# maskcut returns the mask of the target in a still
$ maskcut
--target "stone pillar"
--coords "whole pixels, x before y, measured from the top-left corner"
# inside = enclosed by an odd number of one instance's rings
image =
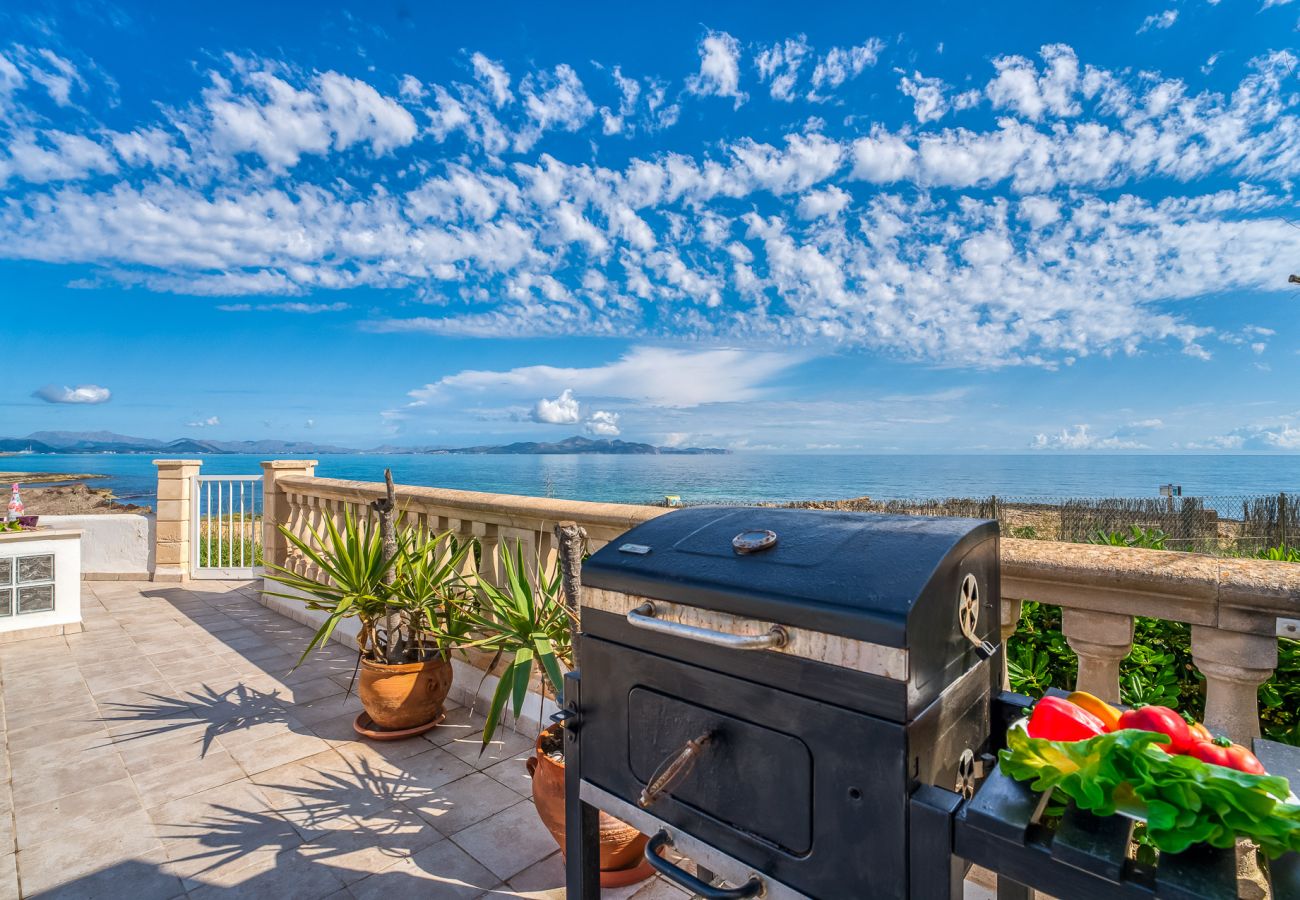
[[[202,464],[202,460],[174,459],[159,459],[153,461],[158,471],[154,567],[152,580],[162,582],[181,582],[189,579],[193,561],[191,557],[191,515],[193,478],[199,474]]]
[[[1278,660],[1277,637],[1272,634],[1255,634],[1227,631],[1209,626],[1193,625],[1191,640],[1193,660],[1206,679],[1206,704],[1204,722],[1211,732],[1225,735],[1234,741],[1250,747],[1250,740],[1261,735],[1258,712],[1258,687],[1272,675]]]
[[[1133,636],[1133,620],[1131,616],[1087,610],[1062,608],[1062,631],[1068,643],[1078,656],[1078,675],[1075,689],[1086,691],[1110,703],[1118,703],[1120,699],[1119,672],[1120,662],[1131,652]]]
[[[289,522],[291,512],[288,497],[279,480],[286,476],[314,476],[317,460],[273,460],[262,462],[263,476],[263,510],[262,539],[264,563],[285,566],[287,559],[287,542],[277,527]]]
[[[1009,658],[1009,640],[1018,627],[1022,612],[1022,600],[1003,597],[1000,602],[1000,633],[1002,644],[1002,685],[1004,690],[1011,690],[1010,686],[1007,662]]]

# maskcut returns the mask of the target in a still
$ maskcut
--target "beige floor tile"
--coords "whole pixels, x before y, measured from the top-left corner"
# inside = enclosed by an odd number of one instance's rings
[[[296,850],[300,855],[318,865],[326,866],[347,885],[387,868],[444,838],[431,828],[417,830],[387,831],[372,829],[342,830],[330,831],[304,843]]]
[[[329,744],[312,734],[289,732],[230,748],[230,752],[247,774],[252,775],[291,762],[297,761],[329,749]]]
[[[96,785],[54,800],[25,807],[21,816],[17,817],[17,848],[24,850],[50,840],[61,839],[63,833],[71,822],[78,827],[119,820],[132,814],[143,812],[143,807],[135,788],[128,777],[115,781]]]
[[[471,734],[481,732],[486,721],[484,717],[476,713],[471,713],[467,706],[448,710],[442,723],[424,735],[425,739],[436,746],[440,746],[454,740],[463,738]]]
[[[517,793],[481,773],[473,773],[405,802],[443,834],[452,835],[485,819],[519,802],[521,798]]]
[[[450,839],[501,879],[508,879],[554,852],[556,848],[555,841],[543,825],[530,801],[521,802],[455,834]]]
[[[217,748],[198,760],[187,759],[161,768],[147,769],[131,773],[146,808],[154,807],[207,791],[213,788],[243,779],[245,773],[231,755]]]
[[[522,756],[508,759],[483,769],[482,773],[497,781],[521,796],[527,798],[532,798],[532,779],[525,762],[532,756],[531,752]]]
[[[184,896],[182,881],[165,871],[166,858],[163,850],[157,849],[123,859],[95,871],[80,875],[73,879],[39,894],[41,900],[112,900],[122,897],[131,900],[173,900]]]
[[[36,750],[22,756],[31,758],[31,763],[20,762],[16,756],[11,756],[15,774],[12,790],[15,808],[19,809],[57,799],[86,789],[92,786],[122,779],[128,774],[117,753],[110,746],[107,750],[74,754],[46,756],[43,763],[36,762],[36,756],[44,751]]]
[[[11,898],[16,898],[20,897],[17,869],[16,854],[12,851],[0,856],[0,897]]]
[[[23,891],[28,896],[38,895],[55,887],[159,849],[161,843],[148,816],[141,811],[117,818],[113,829],[98,823],[64,828],[59,840],[48,841],[18,852],[17,864]]]
[[[315,900],[333,895],[344,888],[344,883],[330,867],[318,864],[300,854],[297,849],[288,849],[273,855],[257,854],[245,867],[197,877],[189,895],[193,900],[237,896],[253,898],[293,898],[297,900]]]
[[[522,767],[522,761],[532,754],[536,740],[503,728],[498,728],[492,739],[485,748],[482,744],[482,731],[456,738],[441,745],[443,749],[477,769],[484,769],[506,760],[519,760]]]
[[[375,770],[396,770],[402,766],[402,760],[428,752],[431,746],[426,742],[416,739],[386,742],[375,742],[357,737],[353,741],[339,744],[334,748],[345,758],[366,765]]]
[[[450,841],[443,840],[382,871],[349,885],[349,890],[357,900],[471,900],[498,886],[501,880]]]
[[[346,715],[354,717],[362,710],[359,698],[354,692],[351,696],[339,695],[305,703],[294,704],[293,715],[301,721],[309,725]]]
[[[356,712],[346,712],[336,717],[317,722],[309,726],[310,731],[325,740],[333,746],[356,743],[360,740],[354,726],[357,716]],[[295,707],[296,711],[302,707]]]

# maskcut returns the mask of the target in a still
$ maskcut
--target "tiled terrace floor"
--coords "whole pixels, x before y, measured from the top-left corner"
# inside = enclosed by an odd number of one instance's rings
[[[360,705],[345,693],[355,656],[336,643],[291,672],[310,631],[259,604],[253,583],[196,582],[180,587],[145,583],[83,582],[84,634],[0,645],[5,776],[0,795],[0,897],[155,898],[233,896],[276,898],[470,898],[484,896],[559,897],[563,871],[555,843],[535,816],[523,762],[531,741],[510,732],[481,758],[477,756],[482,718],[460,707],[424,738],[386,744],[359,742],[350,725]],[[660,880],[604,895],[641,900],[683,900],[686,895]]]

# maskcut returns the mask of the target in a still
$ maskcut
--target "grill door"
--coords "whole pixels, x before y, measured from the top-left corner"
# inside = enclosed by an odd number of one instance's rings
[[[665,762],[675,758],[687,741],[707,733],[713,734],[690,773],[646,809],[648,813],[803,893],[821,898],[906,896],[906,801],[908,785],[902,725],[587,635],[582,640],[582,778],[634,805]]]
[[[641,784],[648,785],[666,761],[674,759],[688,741],[709,735],[698,765],[708,777],[685,776],[670,793],[676,801],[766,841],[792,855],[806,855],[812,844],[812,811],[809,804],[798,799],[812,797],[812,756],[807,746],[798,738],[647,689],[635,688],[629,693],[628,714],[629,729],[641,737],[629,744],[632,773]],[[789,801],[778,810],[771,807],[771,792],[753,788],[754,781],[778,780]]]

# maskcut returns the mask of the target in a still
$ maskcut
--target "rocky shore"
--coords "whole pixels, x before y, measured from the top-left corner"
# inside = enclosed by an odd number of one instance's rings
[[[101,477],[96,475],[57,473],[0,472],[0,488],[19,483],[26,514],[31,515],[78,515],[152,512],[151,507],[115,501],[113,493],[110,489],[89,487],[83,480]]]

